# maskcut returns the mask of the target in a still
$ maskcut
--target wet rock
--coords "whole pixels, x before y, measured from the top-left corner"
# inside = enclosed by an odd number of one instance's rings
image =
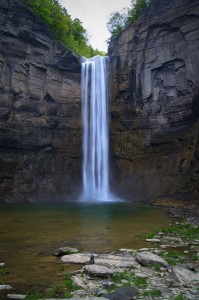
[[[133,300],[137,293],[137,289],[134,287],[123,287],[116,289],[114,292],[107,295],[104,295],[105,298],[112,300]]]
[[[91,253],[76,253],[78,254],[65,255],[61,257],[61,261],[65,263],[84,264],[89,263],[90,261],[90,259],[93,254]]]
[[[6,290],[11,289],[13,288],[9,285],[0,285],[0,290]]]
[[[162,258],[159,256],[150,252],[146,252],[148,251],[144,252],[138,252],[136,255],[136,259],[141,265],[148,266],[153,264],[157,264],[157,263],[162,265],[164,266],[168,266],[168,265],[167,261]]]
[[[53,254],[53,255],[58,256],[62,256],[68,254],[74,254],[79,252],[78,249],[69,247],[61,247],[57,249],[56,249]]]
[[[113,274],[113,270],[104,266],[102,266],[94,264],[95,265],[88,265],[83,268],[85,272],[89,274],[90,275],[98,276],[103,277],[108,277],[112,275]]]
[[[185,284],[190,284],[196,281],[197,282],[199,282],[199,272],[194,272],[185,268],[181,266],[175,266],[174,268],[173,266],[172,273],[173,275],[180,283]]]
[[[27,296],[28,295],[16,294],[7,294],[7,298],[9,299],[22,300],[26,298]]]

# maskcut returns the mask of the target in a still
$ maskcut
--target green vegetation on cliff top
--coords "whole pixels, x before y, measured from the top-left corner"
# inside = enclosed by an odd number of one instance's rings
[[[105,53],[97,49],[93,49],[91,45],[89,45],[88,40],[87,34],[85,29],[82,25],[82,22],[78,18],[72,19],[68,13],[66,8],[61,5],[58,0],[22,0],[32,12],[39,16],[48,26],[54,38],[62,42],[66,48],[72,52],[88,58],[97,55],[105,55]]]
[[[131,8],[124,8],[120,11],[116,11],[116,12],[110,14],[109,20],[107,23],[107,27],[108,29],[111,34],[111,38],[114,38],[118,36],[120,32],[136,21],[148,5],[150,1],[151,0],[132,0],[132,3]]]

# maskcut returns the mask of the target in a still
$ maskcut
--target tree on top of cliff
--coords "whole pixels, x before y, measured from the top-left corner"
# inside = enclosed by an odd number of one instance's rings
[[[111,38],[117,37],[120,32],[129,26],[129,25],[134,23],[139,17],[142,13],[144,9],[149,5],[150,0],[132,0],[132,7],[130,8],[124,8],[120,11],[117,11],[113,13],[111,13],[109,17],[110,17],[108,22],[107,23],[107,27],[108,29],[111,34]]]
[[[93,49],[91,45],[89,45],[88,40],[87,33],[80,20],[76,18],[77,19],[72,20],[66,9],[60,4],[58,0],[21,0],[26,4],[30,10],[41,18],[48,26],[54,38],[62,42],[70,51],[85,57],[90,57],[94,56],[98,54],[101,55],[105,55],[105,53],[97,49]]]

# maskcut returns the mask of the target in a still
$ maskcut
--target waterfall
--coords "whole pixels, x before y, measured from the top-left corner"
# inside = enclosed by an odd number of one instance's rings
[[[82,63],[82,109],[83,131],[83,164],[82,168],[83,176],[83,192],[82,199],[86,201],[90,200],[109,201],[109,161],[108,156],[109,148],[108,125],[108,104],[109,92],[108,83],[109,61],[109,57],[104,57],[96,56],[89,59],[85,59]]]

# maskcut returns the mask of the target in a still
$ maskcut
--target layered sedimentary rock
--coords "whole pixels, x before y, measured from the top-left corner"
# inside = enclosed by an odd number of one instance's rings
[[[109,53],[112,63],[112,90],[111,113],[111,144],[113,173],[120,191],[133,199],[152,199],[156,197],[179,196],[183,195],[187,197],[199,194],[199,4],[198,0],[169,0],[163,1],[151,0],[151,3],[139,20],[122,32],[118,38],[112,41],[109,47]]]
[[[30,201],[35,199],[39,200],[44,196],[63,195],[63,198],[72,193],[72,188],[80,183],[81,171],[81,138],[80,65],[79,58],[68,51],[58,42],[53,40],[46,26],[18,0],[1,0],[0,5],[0,202],[17,201]]]

